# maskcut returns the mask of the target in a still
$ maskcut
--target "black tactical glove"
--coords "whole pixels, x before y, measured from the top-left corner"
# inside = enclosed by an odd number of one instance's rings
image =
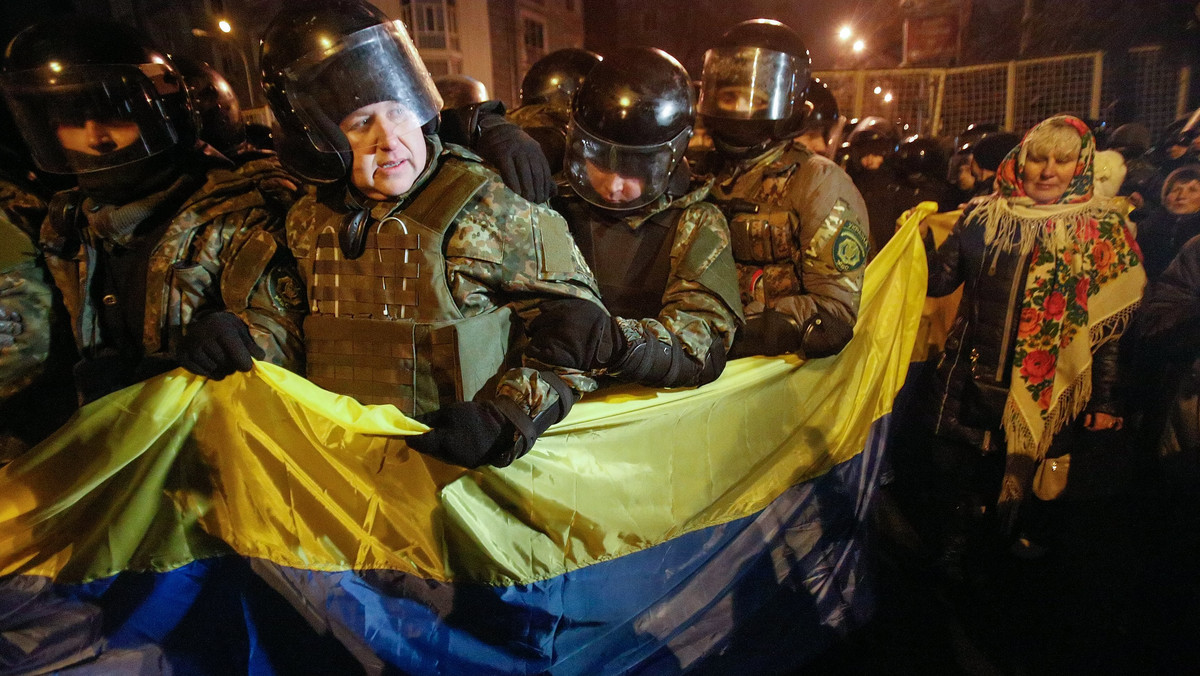
[[[412,449],[451,464],[472,468],[487,464],[503,468],[528,452],[538,437],[552,425],[565,417],[577,399],[576,394],[555,373],[543,371],[539,375],[560,395],[556,402],[532,418],[513,400],[502,397],[494,401],[474,402],[456,402],[430,413],[418,416],[418,420],[432,428],[428,433],[407,438],[406,443]]]
[[[489,119],[480,122],[478,139],[472,148],[490,164],[495,167],[506,185],[512,190],[531,202],[540,203],[546,202],[555,192],[556,186],[550,165],[539,143],[517,125],[502,119],[495,120]]]
[[[748,317],[746,324],[738,333],[730,354],[730,358],[737,358],[754,355],[766,355],[771,356],[795,352],[799,351],[802,343],[802,333],[800,328],[790,316],[767,308],[761,313]]]
[[[527,329],[531,339],[525,353],[543,364],[586,371],[605,367],[625,350],[625,339],[615,319],[599,304],[582,299],[562,298],[543,302],[538,307],[540,314],[530,322]]]
[[[19,312],[13,310],[0,307],[0,348],[12,347],[15,343],[15,337],[24,332],[24,326],[22,318]]]
[[[193,373],[216,380],[220,380],[236,371],[249,372],[253,366],[253,359],[265,359],[265,351],[255,343],[245,322],[234,314],[226,311],[208,314],[189,324],[179,347],[179,361],[182,366]]]
[[[431,428],[429,432],[406,439],[407,445],[412,449],[450,464],[473,468],[485,464],[490,457],[498,456],[507,448],[512,446],[516,433],[515,427],[500,413],[494,403],[469,401],[452,403],[435,411],[417,417],[418,420]]]

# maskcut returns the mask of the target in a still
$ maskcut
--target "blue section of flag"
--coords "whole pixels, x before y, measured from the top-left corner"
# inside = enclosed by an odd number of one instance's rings
[[[0,584],[0,618],[19,608],[41,612],[42,634],[33,623],[0,631],[0,656],[12,667],[13,645],[41,645],[24,656],[27,664],[44,659],[84,659],[97,652],[151,660],[160,648],[178,673],[287,673],[351,668],[411,674],[661,674],[696,669],[711,673],[766,673],[804,664],[822,651],[834,637],[862,623],[872,608],[861,565],[866,513],[879,474],[887,417],[876,422],[864,452],[814,480],[792,487],[756,515],[687,534],[642,551],[592,565],[544,581],[507,587],[435,582],[389,571],[316,572],[233,556],[198,561],[167,573],[127,573],[83,585],[55,586],[40,578],[15,576]]]

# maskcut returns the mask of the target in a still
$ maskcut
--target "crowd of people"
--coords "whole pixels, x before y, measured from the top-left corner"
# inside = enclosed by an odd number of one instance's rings
[[[507,466],[586,394],[615,380],[662,388],[703,386],[720,376],[728,358],[792,353],[808,359],[837,354],[853,335],[865,267],[920,203],[932,202],[954,227],[927,241],[930,296],[963,293],[942,348],[910,384],[891,461],[897,499],[912,516],[933,568],[951,582],[964,579],[973,549],[1037,557],[1053,546],[1054,504],[1086,494],[1085,457],[1124,455],[1182,485],[1200,478],[1200,345],[1193,337],[1200,318],[1200,125],[1177,122],[1152,149],[1147,128],[1135,122],[1110,131],[1069,114],[1055,116],[1018,135],[993,124],[973,125],[953,140],[899,136],[892,120],[868,117],[847,128],[826,85],[811,79],[808,51],[795,31],[771,19],[738,23],[707,51],[699,81],[661,49],[629,48],[601,56],[575,49],[550,54],[526,75],[519,107],[508,113],[476,79],[430,77],[404,27],[362,0],[289,5],[262,37],[263,87],[278,125],[271,142],[243,125],[228,83],[207,65],[177,62],[132,28],[70,19],[31,26],[9,43],[0,81],[8,111],[0,173],[0,400],[4,461],[39,442],[87,402],[177,367],[217,380],[266,360],[367,404],[391,403],[431,428],[407,443],[414,450],[462,467]]]

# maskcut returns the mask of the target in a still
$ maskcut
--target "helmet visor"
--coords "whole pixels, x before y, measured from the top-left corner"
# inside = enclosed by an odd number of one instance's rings
[[[378,144],[382,133],[403,134],[426,124],[437,116],[443,102],[402,23],[395,20],[358,31],[296,61],[283,73],[290,83],[287,89],[291,104],[305,123],[310,138],[316,148],[323,152],[343,152],[349,149],[367,149]]]
[[[801,61],[788,53],[754,47],[713,48],[706,52],[702,73],[700,97],[698,107],[700,113],[708,116],[744,120],[784,120],[791,116],[797,106],[803,106],[802,92],[808,81],[800,78],[804,71]]]
[[[45,68],[3,74],[0,83],[17,124],[30,148],[35,163],[44,171],[62,174],[79,174],[109,169],[136,162],[169,149],[178,142],[178,135],[163,106],[160,94],[183,93],[182,83],[165,65],[153,63],[140,65],[64,66],[53,63]]]
[[[635,209],[653,202],[666,191],[672,172],[686,149],[691,129],[684,129],[673,140],[650,146],[635,146],[615,144],[595,136],[573,122],[569,125],[565,166],[569,181],[576,193],[592,204],[608,209],[619,210]]]

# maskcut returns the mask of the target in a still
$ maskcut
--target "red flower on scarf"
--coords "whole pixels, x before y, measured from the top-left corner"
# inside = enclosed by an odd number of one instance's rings
[[[1020,374],[1032,385],[1039,384],[1055,373],[1056,357],[1046,350],[1035,350],[1026,355],[1021,367]]]
[[[1048,295],[1044,303],[1044,308],[1046,317],[1053,320],[1057,320],[1061,318],[1065,309],[1066,302],[1064,297],[1060,291],[1055,291]]]
[[[1107,269],[1115,260],[1115,252],[1111,244],[1107,241],[1103,240],[1098,240],[1093,247],[1093,258],[1096,269],[1102,274],[1106,273]]]
[[[1050,406],[1053,387],[1046,387],[1041,393],[1038,398],[1037,405],[1043,410],[1047,410]]]
[[[1081,225],[1079,232],[1080,240],[1087,241],[1093,240],[1099,237],[1099,226],[1098,221],[1094,218],[1090,218]]]
[[[1082,309],[1086,311],[1088,306],[1088,294],[1090,287],[1090,279],[1086,277],[1080,279],[1076,286],[1075,301]]]
[[[1036,333],[1041,329],[1041,314],[1036,308],[1023,308],[1021,313],[1018,336],[1022,338],[1027,337]]]

